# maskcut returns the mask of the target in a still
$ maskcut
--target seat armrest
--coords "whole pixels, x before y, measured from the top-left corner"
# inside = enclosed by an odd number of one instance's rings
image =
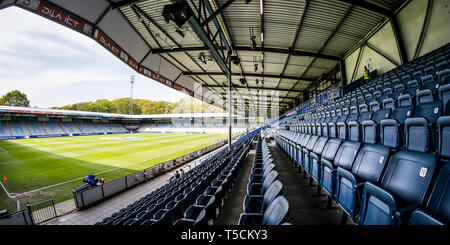
[[[364,195],[368,194],[374,196],[379,199],[381,200],[393,210],[397,210],[397,203],[394,197],[388,192],[373,184],[367,181],[364,185]]]
[[[239,222],[238,225],[261,225],[263,218],[263,214],[251,213],[242,213],[240,216]]]
[[[248,186],[247,191],[248,193],[246,194],[250,195],[254,195],[255,190],[257,190],[257,189],[261,190],[262,186],[262,183],[249,183]],[[260,191],[257,193],[261,194],[261,191]]]
[[[400,209],[395,212],[395,216],[400,225],[401,224],[405,223],[414,210],[415,210],[420,206],[416,204],[412,204],[414,205],[411,205],[404,207]]]
[[[254,212],[255,212],[256,209],[260,214],[260,210],[262,203],[262,201],[264,197],[263,195],[246,195],[243,205],[243,209],[245,213]]]

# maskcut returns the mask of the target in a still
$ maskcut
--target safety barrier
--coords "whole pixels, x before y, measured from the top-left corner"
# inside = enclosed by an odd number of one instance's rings
[[[33,223],[35,224],[39,224],[57,217],[57,214],[55,206],[53,200],[48,200],[36,204],[28,205],[27,204],[27,208],[32,215]]]

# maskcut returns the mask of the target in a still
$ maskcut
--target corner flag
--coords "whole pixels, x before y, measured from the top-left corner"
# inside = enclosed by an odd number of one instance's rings
[[[4,176],[3,181],[5,184],[7,179],[6,176]]]

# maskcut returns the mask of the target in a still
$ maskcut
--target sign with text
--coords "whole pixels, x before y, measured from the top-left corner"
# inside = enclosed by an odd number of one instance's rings
[[[85,34],[92,35],[93,27],[85,21],[78,17],[46,1],[40,0],[18,0],[17,4],[21,6],[25,7],[33,11],[42,16],[59,23],[67,26],[80,32],[87,33]]]

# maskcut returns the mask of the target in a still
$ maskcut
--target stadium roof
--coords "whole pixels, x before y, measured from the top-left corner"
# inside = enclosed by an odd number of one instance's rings
[[[227,91],[227,74],[231,73],[235,91],[239,92],[238,99],[252,100],[261,107],[267,107],[274,104],[282,110],[290,109],[294,103],[298,103],[303,93],[325,73],[340,63],[343,57],[363,42],[369,34],[397,11],[408,0],[285,0],[252,0],[247,5],[245,0],[186,0],[193,14],[181,28],[171,21],[168,24],[162,14],[164,7],[178,1],[160,0],[79,0],[75,1],[53,0],[2,0],[0,4],[0,9],[4,7],[14,5],[38,14],[68,27],[92,38],[138,72],[185,93],[202,99],[207,102],[226,106],[224,102]],[[272,98],[264,103],[255,96],[260,90],[271,94],[277,91],[280,98]],[[240,59],[239,65],[231,64],[231,71],[227,65],[231,59],[228,51]],[[218,9],[216,18],[208,18]],[[244,78],[248,82],[241,85],[240,78]],[[201,90],[193,84],[202,84]],[[250,39],[254,35],[254,45]],[[219,93],[213,95],[212,91]],[[245,108],[249,109],[249,103]]]

